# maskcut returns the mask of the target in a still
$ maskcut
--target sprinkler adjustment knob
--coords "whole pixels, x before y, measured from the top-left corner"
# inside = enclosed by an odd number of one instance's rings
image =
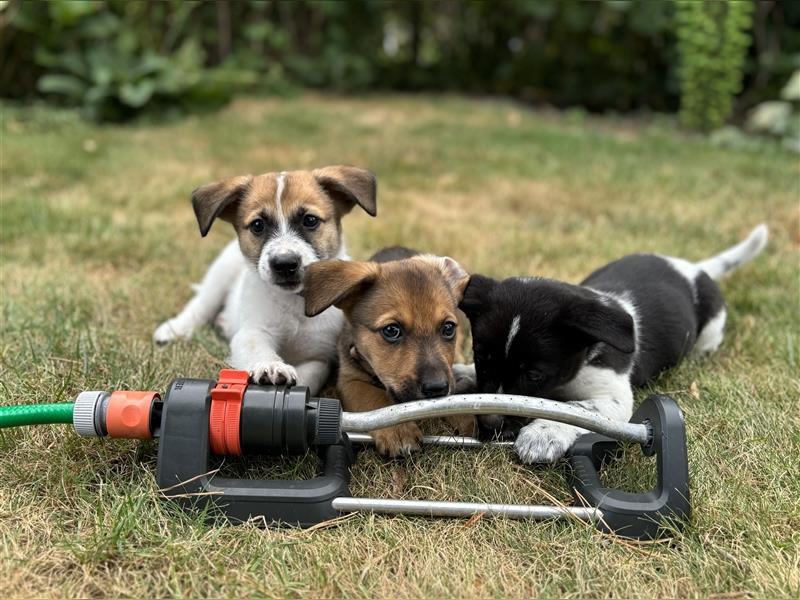
[[[313,445],[323,446],[332,445],[338,443],[341,437],[341,415],[342,411],[340,401],[335,399],[323,398],[319,398],[317,406],[315,435],[312,441]]]

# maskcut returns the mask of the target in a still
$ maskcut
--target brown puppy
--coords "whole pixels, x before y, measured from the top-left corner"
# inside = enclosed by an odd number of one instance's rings
[[[348,411],[368,411],[400,402],[446,395],[454,389],[453,363],[455,359],[459,318],[457,308],[469,279],[468,273],[452,258],[421,255],[404,248],[390,248],[377,253],[370,262],[323,261],[310,265],[305,280],[306,316],[315,316],[332,306],[340,307],[346,318],[338,346],[340,366],[337,386],[344,409]],[[416,422],[411,422],[372,432],[377,451],[392,458],[418,449],[422,433]],[[471,416],[459,416],[448,419],[461,435],[474,435],[475,419]]]

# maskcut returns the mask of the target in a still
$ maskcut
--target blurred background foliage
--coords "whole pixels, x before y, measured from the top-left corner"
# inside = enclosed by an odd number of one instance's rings
[[[591,2],[572,0],[439,0],[428,2],[401,0],[316,1],[312,0],[197,0],[0,0],[0,96],[22,99],[37,96],[82,107],[90,119],[120,121],[148,112],[158,117],[218,106],[245,89],[279,94],[297,88],[322,88],[345,93],[380,90],[443,91],[509,96],[525,102],[598,111],[680,111],[684,125],[703,130],[713,129],[764,101],[777,99],[800,64],[800,1],[754,0],[602,0]]]
[[[753,3],[740,1],[730,2],[702,2],[684,0],[676,3],[676,31],[678,39],[679,75],[681,94],[681,120],[687,126],[708,131],[722,126],[732,111],[734,97],[742,90],[744,61],[751,42],[749,32],[753,23],[752,14],[754,7]]]

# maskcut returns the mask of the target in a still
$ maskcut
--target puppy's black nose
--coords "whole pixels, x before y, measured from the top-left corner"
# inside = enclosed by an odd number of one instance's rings
[[[432,398],[446,395],[449,389],[449,385],[447,380],[443,379],[441,380],[431,380],[423,382],[421,388],[422,394],[424,398]]]
[[[299,255],[291,253],[277,254],[269,258],[269,265],[272,271],[280,275],[292,275],[297,271],[300,265],[300,259]]]

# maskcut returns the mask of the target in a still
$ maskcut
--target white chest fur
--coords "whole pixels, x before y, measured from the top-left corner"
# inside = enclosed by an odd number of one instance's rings
[[[311,360],[329,360],[336,353],[336,342],[343,323],[343,315],[339,309],[332,308],[313,318],[305,317],[304,299],[298,294],[286,292],[264,282],[251,267],[243,272],[231,299],[234,318],[233,337],[244,328],[260,332],[269,341],[276,352],[287,362],[296,364]]]

